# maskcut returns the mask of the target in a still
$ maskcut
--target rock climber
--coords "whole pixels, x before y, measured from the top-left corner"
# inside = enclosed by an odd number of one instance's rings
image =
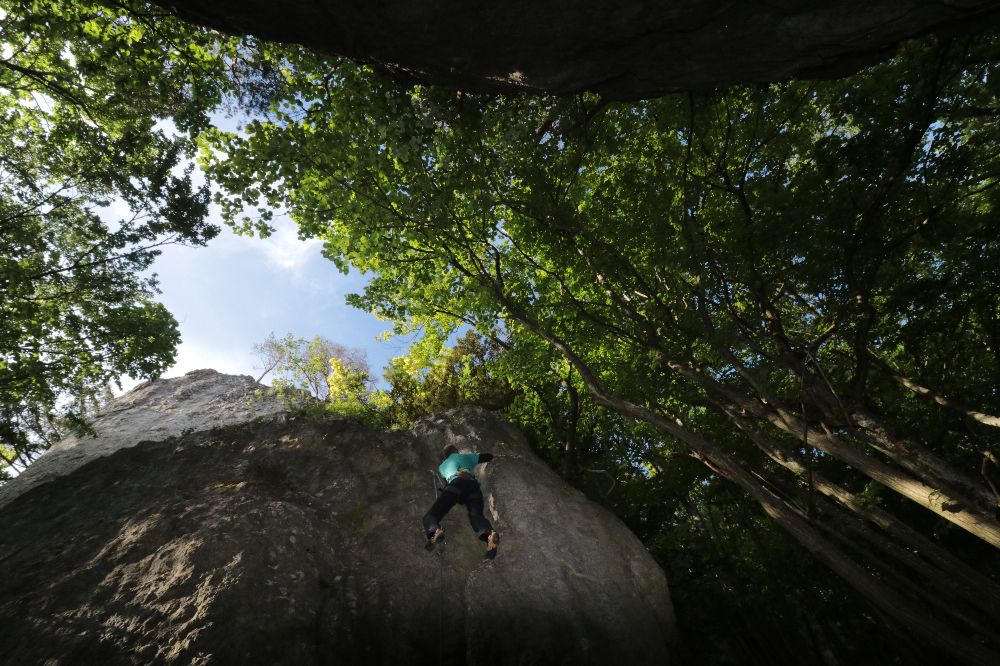
[[[483,513],[484,501],[481,488],[473,473],[477,464],[490,462],[494,456],[489,453],[460,453],[455,445],[446,445],[443,451],[444,459],[439,466],[438,471],[447,484],[441,491],[429,511],[423,518],[423,525],[430,548],[442,538],[444,531],[439,523],[456,503],[465,505],[468,511],[469,520],[474,531],[487,546],[486,557],[491,558],[495,557],[499,541],[499,536]]]

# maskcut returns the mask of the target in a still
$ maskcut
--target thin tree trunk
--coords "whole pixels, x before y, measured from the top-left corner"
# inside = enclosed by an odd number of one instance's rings
[[[990,616],[1000,618],[1000,585],[980,573],[960,560],[950,553],[875,505],[863,502],[842,487],[830,481],[816,471],[810,471],[799,455],[788,451],[746,419],[742,418],[723,405],[715,405],[754,442],[757,447],[771,459],[800,478],[810,477],[811,488],[845,508],[869,521],[912,549],[928,562],[922,570],[925,575],[938,581],[943,589],[957,595]],[[955,588],[959,585],[963,586],[963,592],[959,593]],[[912,551],[902,550],[909,555]],[[908,556],[905,561],[913,562]]]
[[[572,383],[572,368],[569,375],[561,382],[569,396],[569,407],[568,422],[565,427],[564,440],[564,453],[562,463],[564,477],[569,479],[577,468],[578,425],[581,409],[577,388]]]
[[[802,545],[878,608],[899,621],[925,640],[966,663],[992,666],[1000,661],[1000,654],[971,643],[967,638],[929,617],[891,589],[873,577],[820,535],[786,503],[777,497],[736,461],[678,421],[672,421],[646,408],[608,393],[580,357],[558,338],[542,328],[507,301],[506,305],[511,316],[558,349],[575,367],[596,402],[622,414],[647,422],[686,444],[695,456],[748,493],[761,505],[762,509],[785,529]]]
[[[825,517],[835,523],[827,532],[831,539],[841,542],[844,547],[854,548],[863,553],[866,564],[878,566],[881,578],[892,581],[893,589],[906,591],[912,598],[919,599],[930,608],[937,608],[937,615],[948,615],[961,626],[974,631],[983,636],[994,634],[983,626],[983,620],[990,626],[995,626],[997,618],[984,613],[976,602],[975,594],[971,596],[958,589],[948,578],[947,573],[933,569],[914,555],[854,519],[839,514],[830,504],[823,513]],[[918,575],[922,580],[916,581],[904,573],[900,565],[906,566],[912,572]],[[977,616],[968,614],[968,610],[975,610]]]
[[[912,438],[904,438],[893,434],[868,410],[848,410],[834,390],[824,379],[820,381],[791,359],[792,349],[787,347],[781,356],[786,368],[800,377],[812,402],[820,407],[833,422],[843,420],[845,426],[853,428],[875,448],[923,481],[945,502],[940,504],[949,512],[945,515],[922,502],[920,503],[966,529],[964,525],[951,519],[949,508],[962,505],[995,523],[993,530],[1000,531],[1000,522],[994,520],[998,502],[977,480],[974,475],[963,475]],[[750,385],[770,410],[799,421],[790,427],[771,421],[794,436],[802,436],[804,419],[800,419],[736,358],[730,349],[716,340],[713,334],[711,341],[714,349],[724,356]],[[737,397],[735,390],[708,377],[689,364],[669,360],[669,367],[708,391],[725,393],[731,400]],[[750,398],[741,394],[737,399],[741,407],[748,409]],[[987,538],[977,535],[999,548],[995,534]],[[705,315],[706,325],[714,332],[714,324]]]
[[[930,510],[1000,550],[1000,521],[980,509],[978,505],[958,495],[949,488],[937,488],[905,474],[826,432],[815,430],[793,413],[778,404],[759,403],[741,392],[686,368],[685,376],[692,374],[700,378],[699,384],[759,418],[768,422],[796,438],[805,437],[810,445],[853,467],[862,474]]]
[[[949,598],[975,609],[980,616],[985,614],[988,621],[998,622],[988,607],[984,608],[978,594],[963,589],[952,580],[947,572],[934,568],[914,554],[869,527],[857,516],[830,500],[824,499],[819,504],[820,515],[833,525],[827,526],[824,521],[812,521],[832,540],[840,543],[842,548],[848,551],[854,550],[863,554],[863,560],[870,568],[873,564],[878,570],[881,578],[894,581],[893,589],[906,591],[912,598],[922,600],[927,606],[927,613],[932,608],[938,608],[937,614],[950,615],[956,622],[985,636],[989,635],[982,625],[980,619],[970,616],[956,605],[946,602]],[[786,496],[795,497],[796,491],[785,482],[771,479]],[[920,584],[912,577],[903,574],[902,567],[906,567],[920,578]],[[800,514],[806,519],[810,517],[800,509]]]
[[[852,410],[850,414],[852,420],[861,430],[861,436],[871,441],[881,449],[886,450],[891,458],[910,471],[943,487],[951,487],[959,489],[962,495],[979,504],[984,511],[987,507],[997,508],[996,498],[972,476],[968,477],[955,471],[944,461],[927,450],[913,439],[890,432],[873,413],[867,410]]]
[[[883,371],[904,387],[917,394],[928,398],[950,410],[973,419],[982,424],[994,427],[1000,427],[1000,417],[994,416],[977,411],[941,394],[933,389],[923,386],[904,376],[887,362],[882,359],[869,349],[868,354],[878,368]]]

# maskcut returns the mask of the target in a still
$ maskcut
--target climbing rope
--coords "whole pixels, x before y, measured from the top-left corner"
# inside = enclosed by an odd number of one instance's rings
[[[444,645],[443,634],[443,616],[444,574],[444,544],[443,542],[438,545],[440,551],[438,554],[439,565],[438,580],[438,594],[437,598],[438,612],[438,666],[442,666],[443,662],[443,649]]]
[[[438,591],[436,602],[438,609],[438,666],[443,666],[443,614],[442,603],[444,592],[444,553],[445,543],[443,540],[439,540],[436,545],[436,555],[438,559],[439,566],[438,577]],[[432,477],[432,505],[437,499],[439,490],[437,473],[433,470],[428,470]]]
[[[438,486],[438,478],[437,473],[433,470],[429,469],[428,471],[432,478],[432,503],[437,500]]]

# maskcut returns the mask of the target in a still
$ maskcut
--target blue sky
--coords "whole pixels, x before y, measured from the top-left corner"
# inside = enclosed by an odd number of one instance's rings
[[[182,338],[175,364],[163,377],[174,377],[199,368],[212,368],[224,373],[258,375],[251,347],[273,332],[280,337],[289,332],[304,338],[320,335],[335,342],[366,350],[373,374],[378,375],[389,359],[404,353],[410,342],[403,337],[381,342],[376,338],[390,326],[367,313],[345,305],[345,294],[361,290],[366,280],[356,272],[345,276],[321,255],[321,242],[298,240],[294,224],[286,218],[275,218],[276,233],[265,239],[237,236],[224,224],[220,235],[205,247],[168,246],[154,264],[162,292],[159,299],[177,318]],[[123,385],[126,390],[138,383],[126,379]]]
[[[196,369],[210,368],[229,374],[260,375],[251,347],[273,333],[282,338],[287,332],[306,339],[318,335],[337,343],[365,350],[373,377],[378,378],[389,359],[404,354],[411,341],[408,336],[381,342],[378,338],[391,325],[345,304],[345,294],[361,291],[366,279],[355,271],[345,276],[321,255],[322,243],[315,239],[304,241],[297,238],[296,225],[286,216],[276,214],[272,224],[276,231],[266,239],[235,235],[221,220],[215,209],[211,220],[223,229],[206,247],[167,246],[153,265],[162,292],[158,298],[178,320],[182,339],[175,363],[163,376],[174,377]],[[220,115],[213,115],[213,123],[222,129],[239,132],[248,118]],[[128,210],[119,202],[104,210],[108,220],[130,216]],[[121,382],[125,391],[140,382],[125,376]],[[176,132],[171,121],[163,121],[158,127],[169,133]],[[178,174],[191,162],[177,166]],[[195,182],[202,176],[196,166]]]

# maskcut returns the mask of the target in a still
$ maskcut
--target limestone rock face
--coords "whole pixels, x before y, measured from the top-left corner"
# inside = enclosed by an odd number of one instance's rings
[[[312,419],[283,412],[234,425],[189,424],[179,436],[122,447],[23,490],[0,510],[0,651],[6,663],[87,664],[561,664],[667,664],[675,624],[665,577],[635,537],[612,515],[567,486],[532,453],[520,433],[493,414],[473,408],[432,416],[416,424],[412,433],[375,431],[345,418]],[[490,518],[503,536],[498,557],[488,562],[459,505],[444,520],[446,539],[434,552],[424,551],[420,518],[437,495],[433,473],[444,443],[498,456],[479,470]],[[124,425],[130,408],[141,414],[149,407],[138,399],[119,412]],[[193,401],[205,376],[188,377]],[[131,434],[134,441],[148,440],[148,424]],[[213,386],[234,380],[217,374]]]
[[[285,412],[288,404],[263,391],[264,387],[248,376],[223,375],[213,369],[191,371],[180,378],[165,379],[142,384],[117,399],[94,420],[93,427],[96,436],[66,437],[46,452],[22,474],[0,488],[0,507],[15,496],[38,484],[69,472],[94,459],[108,455],[121,448],[133,446],[144,440],[158,441],[190,431],[240,423]]]
[[[673,0],[669,2],[582,0],[568,2],[511,0],[486,4],[443,0],[339,0],[248,0],[218,0],[210,3],[187,0],[156,0],[159,4],[189,20],[227,32],[301,44],[323,52],[369,62],[407,78],[474,91],[534,90],[566,95],[589,89],[613,98],[650,97],[677,90],[701,89],[734,83],[841,76],[888,57],[901,41],[927,33],[977,30],[994,21],[1000,6],[998,0]]]

